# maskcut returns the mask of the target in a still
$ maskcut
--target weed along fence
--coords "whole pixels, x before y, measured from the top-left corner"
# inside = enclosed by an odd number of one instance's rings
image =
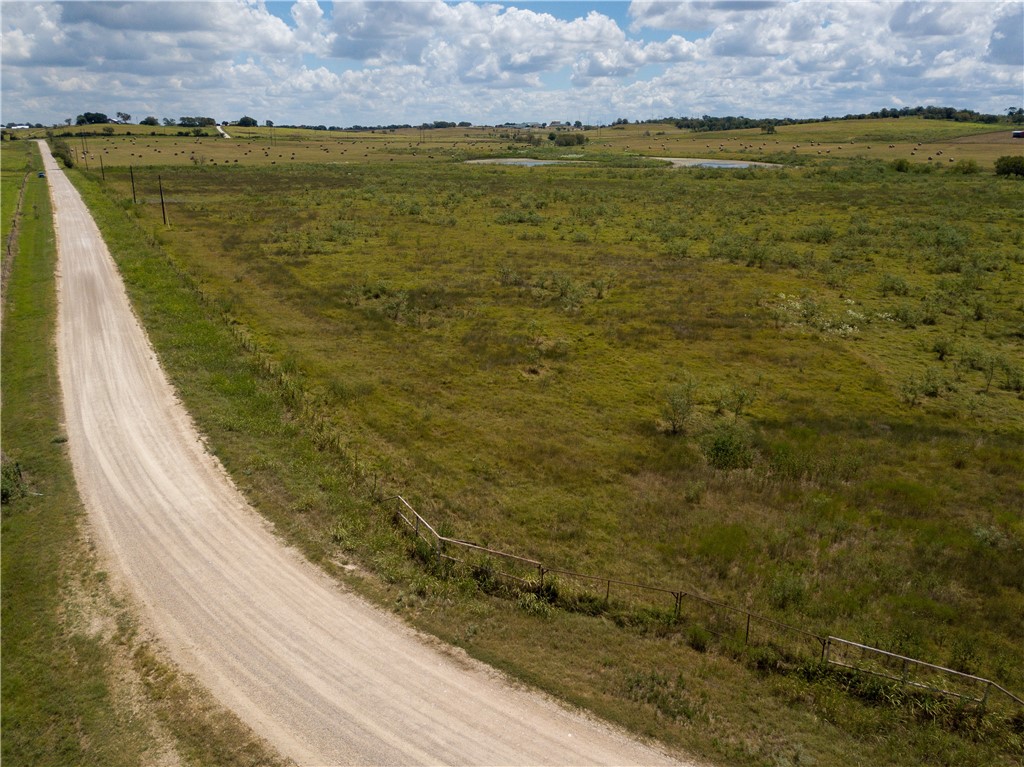
[[[826,639],[824,661],[829,665],[872,675],[897,682],[906,687],[937,692],[975,704],[984,709],[994,694],[1004,696],[1024,707],[1024,701],[993,681],[843,639],[831,636]]]
[[[568,609],[592,615],[611,614],[621,625],[642,622],[676,626],[682,623],[692,625],[690,644],[696,647],[704,632],[737,645],[767,648],[789,661],[817,661],[829,667],[877,676],[911,689],[940,693],[977,706],[982,710],[995,699],[1024,707],[1024,701],[995,682],[833,636],[823,636],[738,607],[683,590],[676,590],[550,567],[544,563],[442,535],[400,495],[384,500],[395,503],[395,515],[415,536],[422,555],[438,563],[466,567],[482,582],[503,580]]]

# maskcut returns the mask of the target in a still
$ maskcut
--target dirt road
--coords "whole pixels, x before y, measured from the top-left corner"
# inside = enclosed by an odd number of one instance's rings
[[[182,668],[197,675],[217,697],[283,753],[304,765],[402,764],[619,765],[673,763],[668,757],[543,697],[512,686],[486,667],[446,651],[342,589],[278,540],[232,485],[217,461],[204,448],[186,412],[178,402],[130,308],[118,274],[90,214],[43,144],[42,148],[54,204],[59,253],[59,320],[57,344],[69,446],[79,489],[113,572],[123,580],[140,606],[141,616]]]

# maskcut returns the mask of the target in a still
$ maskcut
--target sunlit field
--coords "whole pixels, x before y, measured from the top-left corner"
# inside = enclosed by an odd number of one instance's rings
[[[1024,183],[993,174],[995,158],[1024,151],[1007,129],[907,118],[782,126],[773,135],[754,130],[692,134],[665,123],[587,130],[585,144],[567,148],[508,129],[462,128],[365,133],[226,128],[231,138],[172,136],[173,130],[118,126],[113,135],[66,137],[93,205],[103,210],[114,248],[160,351],[213,447],[257,504],[316,558],[373,571],[383,597],[424,626],[520,676],[645,733],[727,763],[1015,764],[1022,756],[1022,715],[974,724],[852,693],[805,668],[758,662],[680,626],[588,616],[493,592],[467,577],[448,579],[405,556],[401,539],[381,532],[382,498],[400,494],[449,535],[570,569],[698,592],[820,634],[832,634],[997,681],[1021,695],[1024,620]],[[170,319],[150,271],[162,263],[220,335],[202,343]],[[307,436],[314,423],[318,447],[302,460],[359,480],[301,480],[280,429]],[[779,169],[671,169],[658,156],[777,162]],[[464,160],[516,156],[566,161],[543,167],[473,166]],[[251,406],[259,378],[274,384],[279,409]],[[243,362],[232,373],[209,361],[212,343]]]
[[[555,147],[546,139],[553,130],[480,127],[422,130],[417,128],[355,132],[288,129],[284,128],[224,126],[229,138],[220,138],[213,128],[201,129],[201,137],[184,128],[121,125],[107,126],[110,136],[96,126],[74,126],[54,131],[76,150],[80,164],[96,171],[100,165],[270,165],[399,162],[424,162],[522,154],[556,157],[575,154],[574,148]],[[774,135],[754,129],[704,133],[678,129],[671,123],[632,124],[586,130],[587,154],[596,161],[619,164],[640,158],[661,156],[759,160],[793,163],[854,157],[887,160],[903,159],[940,168],[968,159],[988,167],[1001,155],[1020,153],[1023,140],[1012,138],[1009,126],[950,122],[906,117],[780,126]],[[43,130],[18,131],[25,137],[45,135]],[[534,135],[542,144],[533,147],[526,139]],[[555,134],[578,132],[558,128]]]

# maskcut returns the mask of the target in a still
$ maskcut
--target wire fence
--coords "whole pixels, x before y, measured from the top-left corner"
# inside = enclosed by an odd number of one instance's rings
[[[897,682],[905,687],[936,692],[985,708],[994,693],[1024,706],[1024,701],[993,681],[840,638],[828,636],[826,641],[824,657],[825,664],[875,676]]]
[[[1024,701],[993,681],[837,637],[825,636],[689,591],[627,581],[548,566],[542,562],[442,535],[401,496],[393,496],[396,516],[421,541],[436,562],[466,567],[489,579],[500,578],[526,590],[540,594],[578,611],[596,614],[613,610],[622,616],[642,614],[673,625],[688,624],[707,633],[739,644],[771,648],[783,659],[795,661],[815,660],[826,666],[883,678],[911,689],[934,692],[975,705],[982,711],[995,700],[1024,707]]]

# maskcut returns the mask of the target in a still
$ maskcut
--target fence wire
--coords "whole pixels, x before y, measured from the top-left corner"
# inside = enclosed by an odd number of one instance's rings
[[[948,695],[978,706],[982,710],[996,699],[1024,707],[1024,701],[993,681],[833,636],[822,636],[795,626],[685,590],[676,590],[546,566],[541,562],[439,534],[403,497],[397,496],[384,500],[396,502],[396,516],[427,546],[438,561],[467,567],[480,578],[506,580],[521,588],[541,593],[576,611],[627,616],[642,613],[649,619],[677,625],[690,625],[726,641],[773,648],[781,657],[796,660],[817,659],[827,666],[882,677],[908,688]]]

